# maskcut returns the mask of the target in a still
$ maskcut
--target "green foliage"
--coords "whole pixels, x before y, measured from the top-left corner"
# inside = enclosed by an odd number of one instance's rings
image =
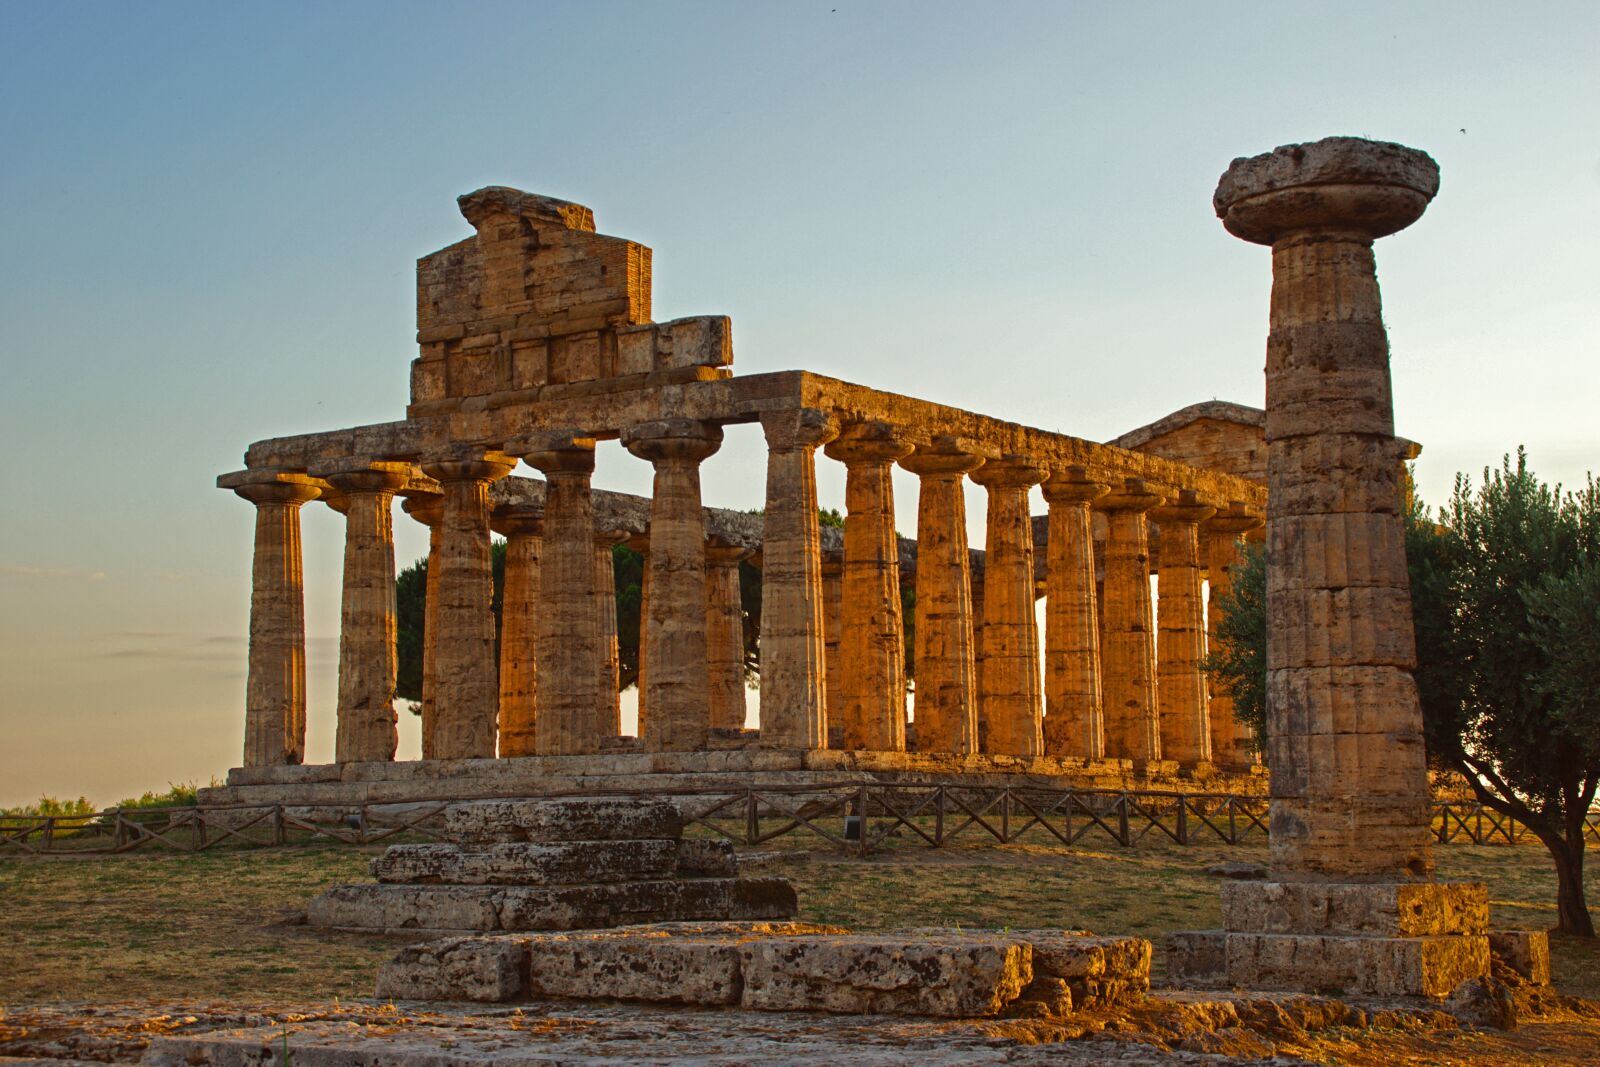
[[[183,807],[195,805],[199,785],[193,781],[185,783],[169,783],[169,789],[159,793],[147,791],[138,797],[124,799],[112,806],[125,810],[132,810],[144,808]],[[213,788],[225,784],[213,776],[208,785]]]
[[[843,528],[844,524],[844,515],[836,508],[825,508],[818,511],[819,524],[826,527]]]
[[[398,697],[414,702],[420,702],[422,698],[422,674],[425,625],[426,585],[428,561],[423,557],[401,571],[396,580],[397,636],[398,669],[396,691]]]
[[[97,811],[93,804],[84,796],[74,799],[64,800],[42,795],[36,803],[0,809],[0,816],[29,817],[69,817],[89,815]]]
[[[1217,646],[1205,659],[1204,668],[1215,676],[1220,689],[1232,699],[1234,717],[1250,730],[1258,749],[1266,735],[1266,572],[1264,547],[1256,544],[1245,544],[1241,550],[1241,561],[1230,570],[1230,587],[1212,607],[1219,614],[1216,622]]]

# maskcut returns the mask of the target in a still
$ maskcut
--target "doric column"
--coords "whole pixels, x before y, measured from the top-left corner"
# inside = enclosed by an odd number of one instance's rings
[[[963,478],[985,462],[968,443],[943,435],[898,461],[904,468],[920,476],[917,529],[915,660],[915,718],[917,751],[968,754],[979,751],[974,625]]]
[[[834,747],[836,732],[838,745],[843,746],[843,700],[842,681],[844,676],[841,654],[843,607],[843,559],[841,549],[836,559],[824,555],[821,567],[825,645],[824,658],[826,667],[825,738],[828,747]]]
[[[376,463],[326,474],[327,481],[341,497],[346,526],[343,578],[335,762],[393,760],[398,740],[394,702],[397,665],[397,632],[392,504],[394,493],[407,482],[410,464]]]
[[[706,544],[705,604],[710,727],[718,729],[738,730],[744,727],[746,715],[744,675],[744,634],[740,576],[740,563],[754,555],[751,549],[710,538]]]
[[[762,611],[760,635],[760,745],[769,748],[826,748],[831,665],[825,653],[824,599],[815,469],[815,449],[837,436],[838,425],[830,414],[810,408],[762,414],[762,427],[769,447],[762,552]]]
[[[1421,716],[1414,683],[1415,650],[1403,535],[1400,447],[1393,434],[1389,357],[1372,244],[1418,219],[1439,187],[1437,165],[1425,154],[1402,146],[1349,138],[1332,138],[1234,162],[1219,183],[1213,204],[1231,234],[1272,248],[1273,272],[1266,371],[1266,438],[1268,449],[1268,763],[1272,795],[1271,872],[1276,880],[1419,880],[1431,875],[1429,795]]]
[[[649,650],[648,701],[649,715],[643,741],[647,749],[659,751],[693,751],[705,748],[709,723],[706,639],[704,521],[701,508],[699,464],[719,448],[723,435],[720,426],[688,419],[669,419],[634,426],[623,432],[623,444],[635,455],[650,461],[655,468],[650,527],[651,602],[644,641]]]
[[[1105,754],[1098,613],[1091,504],[1107,493],[1108,486],[1090,480],[1083,467],[1071,466],[1053,471],[1042,487],[1049,509],[1045,658],[1045,751],[1050,756],[1098,759]]]
[[[491,519],[492,529],[506,538],[506,547],[501,616],[499,682],[498,755],[502,757],[532,756],[537,753],[536,736],[538,677],[538,626],[541,613],[540,576],[543,524],[543,508],[522,506],[496,508]]]
[[[1219,602],[1231,589],[1231,570],[1241,562],[1240,536],[1263,525],[1262,517],[1247,512],[1245,505],[1235,502],[1229,508],[1206,521],[1201,528],[1206,556],[1208,600],[1206,615],[1207,619],[1208,650],[1215,650]],[[1232,698],[1211,679],[1208,692],[1213,763],[1232,771],[1246,769],[1256,761],[1251,733],[1234,718]]]
[[[441,569],[443,503],[441,494],[429,492],[409,496],[401,502],[403,510],[414,519],[428,527],[430,535],[424,590],[425,603],[424,608],[421,720],[422,759],[437,758],[433,748],[438,707],[435,690],[436,676],[436,655],[438,630],[437,613],[439,601],[438,582]]]
[[[1143,481],[1128,478],[1124,485],[1099,500],[1095,507],[1107,515],[1103,591],[1102,692],[1106,756],[1144,763],[1161,758],[1154,658],[1155,649],[1150,581],[1150,564],[1146,513],[1162,501],[1158,495],[1148,492]]]
[[[300,507],[323,492],[323,484],[301,474],[269,470],[248,470],[218,477],[218,487],[230,489],[256,506],[243,766],[291,765],[303,763],[306,723],[304,605],[300,521]]]
[[[488,485],[509,473],[515,461],[466,449],[425,459],[422,470],[440,482],[443,500],[435,657],[435,693],[438,709],[433,721],[433,755],[439,759],[492,758],[495,754],[498,714]]]
[[[547,482],[540,574],[541,613],[539,623],[540,672],[536,724],[536,750],[541,756],[593,752],[599,746],[594,735],[599,695],[596,688],[604,660],[595,601],[592,483],[595,439],[569,432],[544,435],[517,443],[525,462],[544,473]]]
[[[628,539],[630,532],[623,530],[607,530],[594,533],[595,599],[602,657],[597,683],[596,749],[600,740],[620,736],[619,648],[616,606],[614,547]]]
[[[988,752],[1021,756],[1037,756],[1043,753],[1042,719],[1043,701],[1040,673],[1040,650],[1034,599],[1034,549],[1028,492],[1046,476],[1046,470],[1030,456],[1010,454],[988,461],[971,476],[988,491],[987,527],[985,551],[984,644],[979,669],[979,699],[986,711]]]
[[[902,751],[905,747],[905,688],[898,546],[895,529],[891,465],[913,449],[887,422],[856,424],[824,448],[827,455],[847,465],[841,629],[841,712],[846,750]]]
[[[1177,500],[1152,510],[1150,515],[1159,525],[1157,684],[1162,757],[1190,768],[1212,761],[1207,693],[1202,665],[1206,650],[1199,535],[1199,523],[1215,514],[1215,508],[1198,503],[1194,491],[1182,489]]]

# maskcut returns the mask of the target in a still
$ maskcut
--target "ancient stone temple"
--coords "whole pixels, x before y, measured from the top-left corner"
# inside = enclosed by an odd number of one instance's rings
[[[432,796],[506,796],[639,782],[690,784],[728,774],[750,782],[858,775],[1028,775],[1061,783],[1114,785],[1249,769],[1253,758],[1200,669],[1207,642],[1206,582],[1214,596],[1268,502],[1258,469],[1159,435],[1120,448],[796,370],[734,376],[731,321],[719,315],[653,321],[650,249],[597,231],[588,207],[495,186],[459,198],[472,235],[417,262],[418,357],[411,364],[411,404],[398,421],[255,442],[241,470],[217,479],[257,508],[243,765],[201,800],[215,803],[294,798],[336,803]],[[300,524],[310,503],[341,513],[346,528],[336,763],[304,766],[306,707]],[[430,531],[421,762],[396,762],[393,521],[395,502]],[[616,622],[609,571],[611,546],[626,541],[645,555],[638,737],[619,737]],[[755,517],[706,507],[700,467],[737,433],[740,447],[766,448],[765,509]],[[745,730],[738,577],[741,560],[760,568],[759,725]],[[609,493],[591,484],[597,448],[620,447],[654,472],[649,499]],[[845,466],[844,530],[818,527],[817,463]],[[492,533],[508,539],[507,577],[498,655],[490,602]],[[915,702],[908,701],[902,586],[916,590]],[[969,546],[964,485],[984,488],[987,536]],[[921,479],[918,505],[897,515],[890,474],[896,464]],[[1039,486],[1049,514],[1030,515],[1032,489]],[[915,523],[915,539],[897,538],[896,523]]]

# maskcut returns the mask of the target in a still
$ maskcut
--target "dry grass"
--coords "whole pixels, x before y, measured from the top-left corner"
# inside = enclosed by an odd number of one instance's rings
[[[350,935],[326,935],[282,922],[329,883],[364,880],[372,850],[317,846],[285,849],[184,854],[136,854],[97,859],[0,862],[0,1004],[63,1000],[217,997],[350,997],[370,995],[375,968],[401,943]],[[1265,845],[1183,847],[1151,841],[1135,849],[1063,849],[1040,843],[936,850],[901,846],[863,860],[827,853],[768,851],[753,854],[750,869],[788,876],[800,892],[802,918],[868,929],[933,925],[1019,928],[1049,926],[1137,934],[1158,940],[1165,931],[1218,925],[1217,880],[1201,870],[1220,860],[1264,860]],[[1554,875],[1542,848],[1449,845],[1436,850],[1441,878],[1487,881],[1497,927],[1545,928],[1554,921]],[[1568,992],[1600,998],[1600,946],[1559,939],[1553,944],[1558,985]]]

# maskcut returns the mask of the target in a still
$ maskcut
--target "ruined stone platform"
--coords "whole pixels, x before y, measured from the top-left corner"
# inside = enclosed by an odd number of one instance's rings
[[[308,903],[307,923],[320,928],[427,936],[484,931],[574,930],[671,921],[792,918],[797,906],[794,890],[783,878],[741,878],[732,845],[724,841],[683,841],[683,820],[677,808],[663,800],[580,798],[469,802],[450,806],[443,813],[446,830],[459,844],[395,844],[371,862],[375,883],[335,885]]]
[[[1530,982],[1548,983],[1548,950],[1544,935],[1521,931],[1490,934],[1487,891],[1482,883],[1332,883],[1263,881],[1226,883],[1221,887],[1224,930],[1172,933],[1167,940],[1167,971],[1172,981],[1197,988],[1240,987],[1263,990],[1338,991],[1376,995],[1446,998],[1465,982],[1490,974],[1491,946]]]
[[[204,806],[290,803],[314,818],[339,817],[362,805],[415,803],[438,800],[623,792],[711,791],[752,787],[797,788],[879,783],[922,785],[1029,786],[1060,789],[1148,790],[1265,795],[1267,778],[1263,772],[1200,775],[1180,773],[1177,763],[1134,764],[1131,760],[889,752],[746,748],[691,752],[617,752],[587,755],[246,767],[229,770],[226,785],[198,790],[197,802]]]
[[[444,939],[408,947],[380,970],[376,995],[397,1000],[509,1003],[551,999],[601,999],[764,1011],[805,1011],[970,1018],[1010,1014],[1066,1016],[1076,1009],[1107,1007],[1148,990],[1151,944],[1141,938],[1096,936],[1063,930],[971,932],[942,928],[867,935],[814,924],[727,922],[647,925],[597,932],[527,935],[505,934]]]

